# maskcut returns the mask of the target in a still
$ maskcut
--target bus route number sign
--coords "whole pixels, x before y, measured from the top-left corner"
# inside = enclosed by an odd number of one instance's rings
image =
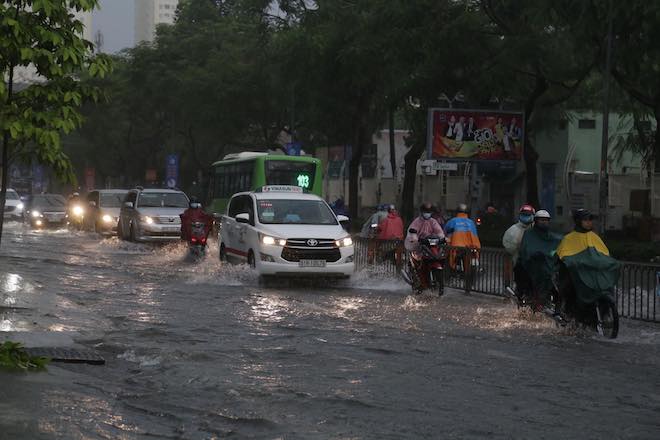
[[[310,186],[310,176],[306,174],[299,174],[296,179],[297,181],[297,185],[300,187],[305,188],[309,188]]]

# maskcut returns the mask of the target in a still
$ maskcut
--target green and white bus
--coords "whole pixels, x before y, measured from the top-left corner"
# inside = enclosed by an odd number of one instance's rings
[[[322,167],[321,160],[312,157],[302,156],[273,155],[266,153],[259,153],[245,152],[225,156],[223,160],[214,163],[210,168],[207,207],[207,211],[217,218],[225,213],[229,200],[235,193],[254,190],[267,185],[289,185],[298,186],[318,196],[322,196]]]

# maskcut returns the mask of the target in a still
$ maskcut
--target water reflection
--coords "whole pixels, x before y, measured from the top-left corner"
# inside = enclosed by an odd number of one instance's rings
[[[253,302],[250,306],[252,316],[250,318],[251,320],[259,322],[282,322],[285,318],[285,314],[289,307],[288,302],[279,297],[263,296],[258,295],[252,297]]]

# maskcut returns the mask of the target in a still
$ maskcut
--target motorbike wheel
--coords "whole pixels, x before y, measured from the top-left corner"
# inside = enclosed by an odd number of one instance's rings
[[[223,243],[220,247],[219,254],[219,260],[222,262],[227,262],[227,254],[226,249],[224,244]]]
[[[441,269],[435,269],[432,274],[438,294],[438,296],[442,296],[444,293],[444,277],[443,270]]]
[[[596,305],[596,310],[597,320],[596,329],[600,335],[610,339],[614,339],[617,337],[619,328],[619,315],[616,306],[613,301],[608,298],[600,301]]]

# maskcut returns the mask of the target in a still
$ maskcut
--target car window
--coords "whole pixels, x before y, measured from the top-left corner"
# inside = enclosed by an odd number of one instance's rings
[[[120,192],[115,193],[101,193],[100,198],[100,206],[106,208],[114,208],[121,207],[123,201],[125,197],[126,193]]]
[[[6,199],[9,200],[19,200],[20,198],[18,194],[15,190],[7,190],[6,195]]]
[[[140,194],[138,204],[141,207],[152,207],[175,208],[188,208],[188,198],[182,193],[157,193],[153,192],[145,193],[144,192]]]
[[[60,208],[66,207],[66,200],[63,196],[55,194],[43,194],[34,196],[31,205],[45,208],[49,208],[53,207]]]
[[[337,221],[333,213],[323,201],[313,200],[295,200],[273,199],[263,199],[257,201],[257,206],[259,221],[263,224],[296,224],[319,225],[336,225]]]

